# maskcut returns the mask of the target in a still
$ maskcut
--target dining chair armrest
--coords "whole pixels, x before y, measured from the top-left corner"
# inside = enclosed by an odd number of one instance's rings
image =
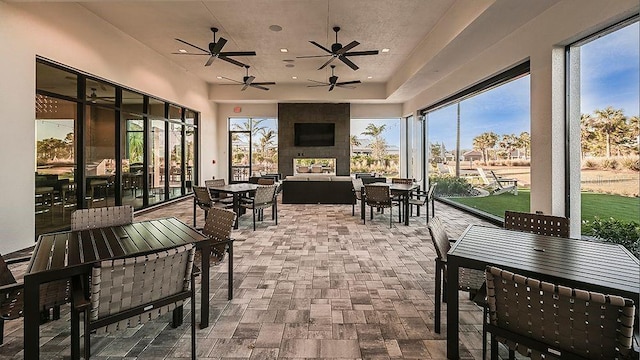
[[[84,290],[82,284],[82,279],[77,276],[73,278],[72,283],[73,284],[72,289],[73,306],[76,311],[81,312],[88,311],[91,305],[90,300],[85,297]]]
[[[13,257],[15,258],[4,259],[6,264],[9,265],[24,262],[28,261],[31,259],[31,255],[25,255],[27,256]]]
[[[192,269],[192,277],[200,276],[202,272],[200,268],[194,263]]]

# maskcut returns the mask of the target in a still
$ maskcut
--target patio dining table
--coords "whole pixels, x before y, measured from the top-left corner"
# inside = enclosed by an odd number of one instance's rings
[[[606,294],[617,295],[637,301],[640,290],[640,261],[622,246],[594,241],[553,237],[478,225],[470,225],[452,247],[447,256],[447,358],[452,359],[459,359],[459,329],[458,276],[460,267],[484,270],[489,265],[552,283]]]
[[[40,317],[39,300],[40,284],[80,276],[87,279],[94,264],[105,260],[142,255],[191,243],[201,250],[201,328],[207,327],[209,319],[209,258],[211,242],[209,238],[189,226],[174,218],[166,218],[121,225],[77,231],[68,231],[41,235],[36,244],[24,277],[24,359],[39,359],[39,331]],[[79,339],[79,336],[72,336],[72,339]],[[72,328],[72,332],[77,330]]]
[[[236,220],[234,224],[234,229],[238,229],[238,217],[240,214],[240,195],[247,194],[253,192],[258,188],[259,184],[247,183],[235,183],[222,186],[209,187],[209,191],[214,191],[223,193],[232,194],[233,198],[233,211],[237,214]]]
[[[403,201],[404,224],[407,226],[409,225],[409,200],[411,192],[420,186],[413,184],[405,184],[391,183],[393,184],[375,182],[366,185],[373,186],[383,186],[388,187],[393,195],[400,195]],[[363,200],[361,202],[361,219],[364,219],[366,211],[365,200],[366,194],[363,187],[361,190],[361,194],[364,194]]]

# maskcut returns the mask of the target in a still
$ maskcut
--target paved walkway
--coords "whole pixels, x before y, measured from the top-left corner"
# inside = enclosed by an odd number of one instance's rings
[[[388,214],[376,214],[364,226],[358,216],[351,216],[351,205],[279,205],[279,225],[272,223],[269,211],[265,209],[265,221],[252,231],[251,216],[241,216],[239,229],[231,234],[236,240],[234,248],[235,299],[227,302],[226,283],[227,259],[211,269],[211,326],[198,331],[197,358],[205,359],[446,359],[446,311],[443,311],[442,334],[433,333],[434,283],[434,251],[422,213],[420,218],[412,217],[410,227],[396,223],[389,229]],[[137,328],[114,334],[92,336],[93,359],[179,359],[188,357],[190,348],[188,305],[185,309],[185,324],[177,329],[170,328],[168,315]],[[464,359],[481,359],[481,329],[482,311],[464,299],[461,303],[461,354]],[[41,326],[41,353],[43,359],[60,359],[70,354],[69,319],[68,308],[63,309],[63,319]],[[22,322],[17,320],[5,323],[5,343],[0,349],[0,359],[22,359]],[[451,237],[457,237],[469,224],[484,222],[442,204],[436,204],[436,214],[444,220]],[[135,220],[174,216],[189,224],[193,222],[192,200],[187,200],[137,216]],[[202,211],[198,209],[198,227],[205,223]]]

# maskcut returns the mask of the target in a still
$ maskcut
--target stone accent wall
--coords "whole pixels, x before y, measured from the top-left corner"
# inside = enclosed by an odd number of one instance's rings
[[[350,103],[278,103],[278,170],[285,176],[293,175],[293,158],[336,158],[336,175],[350,175]],[[329,147],[294,147],[294,123],[335,123],[335,146]]]

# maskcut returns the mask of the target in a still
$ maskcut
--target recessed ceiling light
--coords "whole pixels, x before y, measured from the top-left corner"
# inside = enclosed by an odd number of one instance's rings
[[[367,79],[371,79],[374,77],[372,76],[368,76]]]
[[[296,80],[297,78],[297,76],[292,76],[292,79]]]
[[[187,53],[187,50],[183,49],[182,49],[177,50],[181,53]]]
[[[387,53],[391,50],[388,48],[384,48],[380,51],[383,53]]]
[[[295,65],[291,63],[287,63],[285,66],[285,67],[290,68],[296,67],[295,66]]]
[[[222,77],[221,76],[217,76],[217,79],[222,79]]]
[[[287,53],[288,51],[288,49],[286,48],[281,48],[280,51],[282,53]]]
[[[269,28],[269,30],[276,32],[278,32],[282,30],[283,28],[281,26],[277,25],[270,25]]]

